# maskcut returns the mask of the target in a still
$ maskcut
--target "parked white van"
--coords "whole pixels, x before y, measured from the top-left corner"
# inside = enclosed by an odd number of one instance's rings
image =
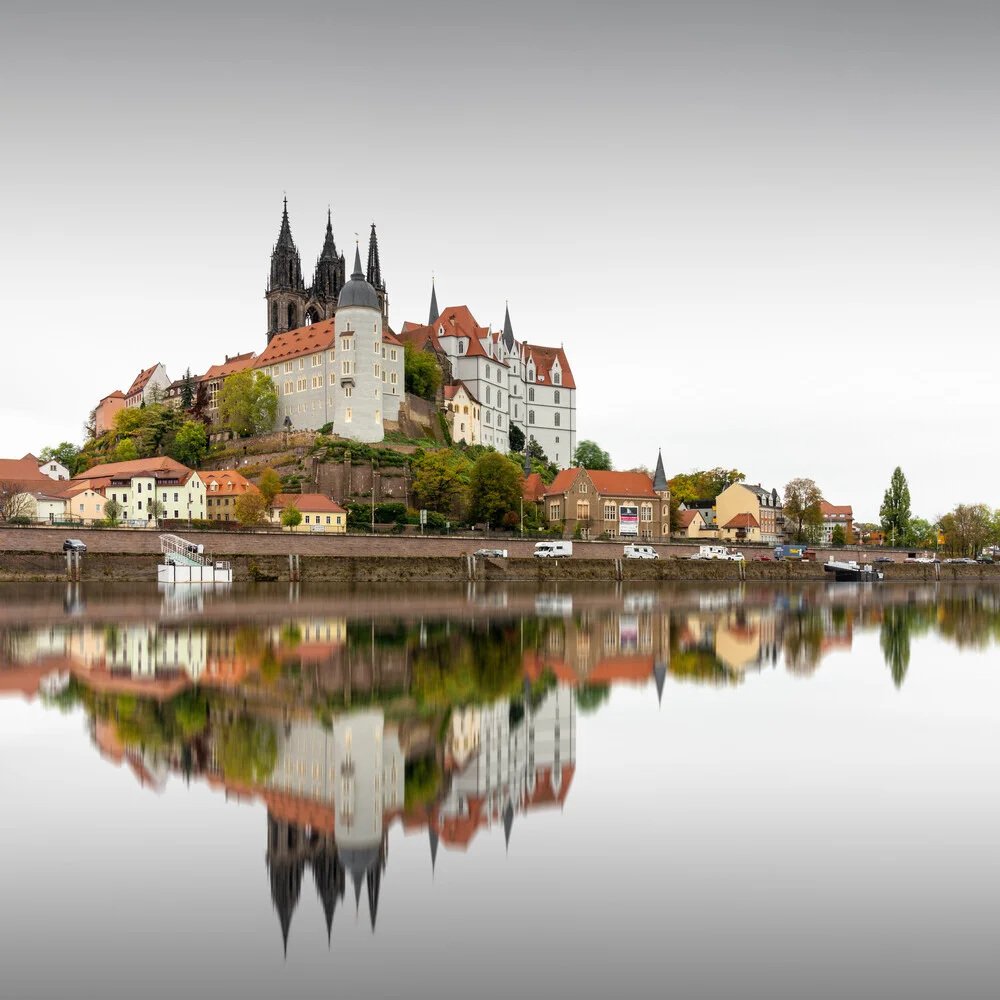
[[[534,550],[534,557],[539,558],[553,558],[568,557],[572,556],[573,550],[573,543],[570,541],[549,541],[536,543]]]
[[[624,546],[624,557],[631,559],[658,559],[659,556],[657,552],[652,546],[632,544]]]
[[[699,549],[699,552],[689,557],[690,559],[734,561],[744,561],[744,553],[731,550],[725,546],[702,545]]]

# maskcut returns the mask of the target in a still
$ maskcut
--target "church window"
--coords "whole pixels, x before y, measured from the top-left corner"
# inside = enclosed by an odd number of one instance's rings
[[[554,393],[554,404],[559,406],[560,402],[560,393],[557,389]]]
[[[491,370],[490,365],[486,365],[485,370],[485,377],[488,381],[489,380],[491,375]]]
[[[503,419],[502,415],[498,414],[497,421],[497,427],[502,427],[503,425]]]
[[[272,330],[276,330],[278,326],[278,304],[273,302],[271,313],[271,324]]]
[[[528,401],[534,402],[535,398],[535,391],[533,387],[528,389]]]
[[[488,410],[485,416],[485,421],[488,425],[492,422],[491,415],[491,411]]]
[[[529,410],[528,415],[528,424],[535,424],[535,413],[533,410]]]
[[[497,406],[498,408],[502,407],[502,394],[498,389],[497,398]]]
[[[491,391],[490,387],[486,387],[486,396],[485,401],[488,406],[491,402]]]
[[[561,416],[558,412],[554,414],[554,424],[556,427],[560,427],[560,418]]]
[[[296,312],[294,304],[290,303],[287,308],[287,329],[294,329],[298,325],[296,321]],[[290,275],[290,284],[293,280]]]

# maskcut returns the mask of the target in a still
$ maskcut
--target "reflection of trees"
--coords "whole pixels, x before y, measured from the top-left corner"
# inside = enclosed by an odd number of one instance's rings
[[[441,783],[441,773],[435,756],[425,756],[406,762],[404,776],[404,794],[405,808],[408,812],[417,806],[426,805],[434,800]]]
[[[260,785],[267,781],[273,772],[277,759],[277,741],[273,725],[267,720],[242,716],[225,727],[222,734],[220,759],[226,780],[246,785]]]
[[[730,673],[713,653],[700,649],[671,651],[669,671],[672,676],[682,680],[720,684],[729,684],[738,683],[738,679]]]
[[[938,628],[941,635],[954,641],[959,648],[971,647],[984,648],[1000,639],[1000,609],[995,595],[979,592],[943,600],[938,607]]]
[[[606,702],[610,699],[610,684],[583,684],[577,689],[576,700],[577,709],[582,714],[590,714],[595,712]]]
[[[785,625],[783,638],[786,670],[800,674],[808,674],[814,672],[820,662],[825,634],[823,619],[818,611],[809,609],[790,615]]]
[[[897,606],[890,605],[885,608],[880,632],[880,644],[885,661],[890,669],[894,684],[897,688],[901,687],[908,669],[910,658],[910,640],[911,622],[909,613],[910,609],[905,605]]]

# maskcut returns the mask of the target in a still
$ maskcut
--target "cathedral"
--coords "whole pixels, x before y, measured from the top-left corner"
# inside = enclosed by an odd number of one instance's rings
[[[323,246],[316,263],[311,284],[307,287],[303,279],[300,255],[291,233],[286,197],[279,233],[272,251],[269,277],[265,294],[267,305],[267,341],[269,345],[274,335],[332,318],[336,310],[339,295],[346,282],[345,256],[337,250],[329,209]],[[375,224],[371,223],[366,280],[375,289],[383,319],[383,325],[388,327],[388,302],[385,283],[382,278]]]

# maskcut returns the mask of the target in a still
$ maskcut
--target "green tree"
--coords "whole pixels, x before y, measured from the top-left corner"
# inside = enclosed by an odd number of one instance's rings
[[[289,503],[282,511],[280,515],[280,521],[282,525],[290,529],[297,527],[302,522],[302,514],[293,503]]]
[[[667,481],[670,492],[670,520],[671,532],[680,528],[678,512],[681,503],[696,500],[714,499],[733,483],[745,481],[745,474],[735,469],[728,470],[720,467],[707,470],[700,470],[689,473],[679,473]]]
[[[69,442],[61,442],[57,447],[45,447],[40,453],[39,458],[42,463],[55,461],[66,467],[71,477],[75,474],[80,450],[73,444]]]
[[[208,449],[208,437],[204,424],[198,421],[186,421],[177,432],[171,452],[174,459],[190,467],[198,467],[204,459]]]
[[[225,728],[222,733],[220,758],[225,780],[249,786],[256,786],[265,783],[272,775],[277,759],[277,741],[273,725],[269,721],[242,716]]]
[[[116,499],[112,498],[105,501],[104,508],[105,518],[108,524],[113,527],[119,523],[123,509],[121,502]]]
[[[978,557],[982,551],[992,541],[994,528],[994,512],[987,504],[959,504],[948,514],[941,519],[941,527],[945,534],[947,549],[957,555],[969,557]]]
[[[806,478],[796,478],[786,484],[784,494],[784,517],[793,525],[793,541],[802,542],[814,542],[818,539],[823,523],[821,508],[822,493],[813,480]]]
[[[594,441],[584,440],[579,443],[574,456],[574,464],[585,468],[589,470],[608,471],[612,468],[611,458],[608,452],[603,451]]]
[[[508,439],[509,451],[517,453],[522,453],[525,445],[525,434],[517,424],[510,424]]]
[[[130,435],[139,431],[143,422],[143,413],[137,407],[123,407],[114,414],[114,426],[116,434],[120,437]]]
[[[234,514],[236,520],[241,524],[249,526],[264,523],[268,518],[269,506],[260,491],[255,490],[249,490],[236,498]]]
[[[610,684],[583,684],[577,689],[576,700],[577,708],[581,714],[591,714],[597,711],[599,707],[610,699]]]
[[[275,470],[268,468],[262,473],[259,485],[259,489],[265,503],[269,506],[277,495],[281,492],[283,487],[281,479],[278,475]]]
[[[920,548],[932,548],[936,547],[937,536],[936,527],[924,519],[911,517],[904,543],[907,547]]]
[[[846,532],[842,524],[837,524],[833,529],[831,539],[832,545],[836,547],[843,547],[847,541]]]
[[[138,449],[133,438],[125,438],[118,443],[114,452],[114,462],[125,462],[137,460],[139,457]]]
[[[522,499],[523,475],[518,465],[501,454],[493,452],[485,454],[478,459],[473,467],[470,478],[470,520],[476,523],[484,522],[492,526],[498,526],[507,512],[518,508]]]
[[[910,493],[906,478],[900,467],[896,467],[892,475],[889,487],[885,492],[883,502],[880,508],[881,527],[890,545],[902,544],[907,537],[910,519]]]
[[[153,498],[146,501],[145,510],[148,520],[158,521],[164,518],[165,514],[165,505],[160,501]]]
[[[218,396],[219,419],[222,425],[242,436],[250,436],[267,432],[273,428],[277,414],[278,396],[271,378],[259,370],[247,369],[228,376],[224,381]]]
[[[190,411],[194,403],[195,393],[190,367],[188,367],[183,378],[181,393],[181,406],[183,410]]]
[[[441,383],[441,370],[434,355],[430,352],[414,349],[410,343],[405,343],[404,348],[404,366],[406,391],[428,400],[433,400]]]
[[[442,450],[425,453],[411,463],[414,474],[412,492],[415,505],[446,515],[453,514],[457,515],[464,509],[468,499],[470,479],[473,467],[472,463],[460,452]]]

